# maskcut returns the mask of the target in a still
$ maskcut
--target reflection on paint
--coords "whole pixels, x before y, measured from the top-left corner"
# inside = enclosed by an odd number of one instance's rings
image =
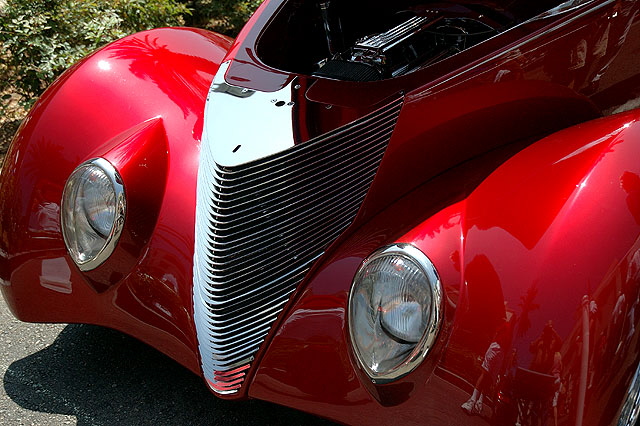
[[[40,285],[45,288],[64,294],[71,294],[72,290],[72,284],[70,280],[71,276],[71,271],[64,256],[59,258],[49,259],[42,259],[40,281]]]
[[[101,61],[98,61],[98,68],[103,71],[110,71],[112,67],[111,68],[111,64],[107,61],[103,60],[99,60]]]
[[[39,205],[37,215],[39,227],[44,231],[58,232],[60,228],[59,221],[60,213],[58,204],[52,203],[44,203]]]

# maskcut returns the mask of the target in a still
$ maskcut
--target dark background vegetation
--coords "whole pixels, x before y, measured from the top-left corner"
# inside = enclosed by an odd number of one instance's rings
[[[98,48],[116,39],[135,32],[157,27],[176,26],[192,26],[214,30],[234,37],[262,0],[0,0],[0,155],[3,155],[11,138],[17,129],[27,110],[53,80],[76,61]]]

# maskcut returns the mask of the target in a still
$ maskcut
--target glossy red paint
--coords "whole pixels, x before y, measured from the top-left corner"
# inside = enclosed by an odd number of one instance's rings
[[[233,60],[226,81],[238,86],[267,91],[277,90],[295,78],[300,85],[297,114],[299,144],[348,123],[397,96],[405,101],[385,157],[356,221],[317,263],[271,331],[251,367],[218,374],[233,378],[249,377],[239,394],[229,398],[253,397],[276,402],[346,423],[398,423],[461,424],[472,420],[461,408],[481,376],[480,363],[493,342],[499,343],[502,360],[494,381],[484,382],[485,406],[482,418],[492,424],[515,424],[519,413],[551,420],[548,403],[557,375],[565,388],[558,404],[559,424],[608,424],[614,421],[638,360],[637,323],[629,319],[638,301],[640,200],[638,111],[595,121],[538,140],[561,129],[630,107],[627,102],[640,94],[638,2],[597,0],[582,8],[509,31],[431,67],[393,79],[363,83],[318,78],[269,66],[260,57],[262,49],[279,49],[262,38],[285,0],[266,0],[236,41],[201,30],[164,29],[141,33],[113,43],[69,70],[38,102],[17,135],[0,176],[0,275],[3,293],[16,317],[28,321],[95,323],[119,329],[148,343],[200,374],[199,356],[193,321],[192,281],[196,174],[206,98],[213,75],[223,60]],[[351,281],[362,260],[379,247],[396,241],[416,244],[437,266],[445,291],[444,324],[432,353],[413,373],[390,385],[375,386],[358,367],[348,343],[346,304]],[[123,236],[113,256],[93,272],[80,273],[67,254],[59,229],[59,204],[64,182],[77,165],[98,155],[107,158],[120,170],[127,191],[128,211]],[[601,48],[587,52],[580,67],[573,63],[585,41]]]
[[[262,361],[250,390],[250,396],[274,401],[350,424],[367,424],[372,417],[383,424],[405,421],[418,424],[461,424],[471,419],[460,407],[469,397],[481,373],[480,363],[492,341],[502,343],[503,361],[495,381],[487,387],[482,417],[491,424],[514,424],[519,415],[554,420],[547,407],[556,392],[552,371],[555,352],[561,357],[560,380],[567,391],[560,396],[559,424],[609,424],[614,422],[640,355],[636,319],[631,317],[639,296],[637,282],[640,224],[637,197],[640,168],[636,160],[640,152],[640,112],[635,111],[571,128],[539,141],[511,158],[489,175],[468,197],[447,206],[404,235],[390,224],[411,224],[418,212],[429,211],[429,198],[443,182],[427,184],[381,214],[342,243],[315,274],[282,323]],[[445,292],[445,323],[435,350],[414,373],[388,386],[374,386],[359,369],[348,345],[346,306],[351,277],[370,251],[391,241],[410,242],[429,255],[439,271]],[[551,344],[540,339],[551,326],[558,340]],[[582,342],[589,334],[587,363],[581,363]],[[615,307],[622,294],[629,303]]]
[[[2,210],[1,268],[4,296],[15,315],[24,321],[77,322],[100,324],[121,330],[153,345],[196,372],[199,368],[192,318],[191,288],[196,174],[205,100],[213,76],[231,44],[230,39],[200,30],[188,29],[161,29],[141,33],[118,41],[97,52],[70,70],[48,90],[36,104],[22,126],[6,158],[1,176],[0,206]],[[96,156],[105,157],[117,167],[124,179],[128,202],[124,231],[115,253],[100,267],[85,274],[80,272],[66,252],[59,225],[59,205],[65,180],[77,165]]]
[[[466,276],[465,283],[468,290],[467,321],[461,319],[460,336],[452,335],[451,343],[461,338],[469,345],[469,334],[486,344],[505,316],[513,326],[512,335],[504,347],[505,354],[513,355],[512,365],[505,365],[503,392],[508,392],[523,406],[530,402],[533,406],[532,414],[543,418],[544,402],[556,392],[554,373],[574,398],[571,403],[559,406],[559,416],[566,416],[577,424],[606,424],[615,422],[619,402],[625,394],[639,357],[634,310],[638,300],[637,274],[640,227],[635,206],[638,145],[640,138],[640,114],[636,111],[578,127],[537,144],[508,162],[481,185],[467,201],[464,227]],[[529,394],[519,386],[526,376],[534,381],[536,394]],[[472,277],[471,266],[475,263],[496,272],[491,275],[480,269]],[[505,306],[502,319],[495,308],[493,319],[489,314],[489,306],[499,307],[502,302]],[[531,156],[544,163],[545,167],[531,168]],[[471,293],[474,285],[491,291]],[[487,212],[495,203],[504,207]],[[518,216],[529,220],[516,221]],[[457,363],[452,355],[451,366]]]

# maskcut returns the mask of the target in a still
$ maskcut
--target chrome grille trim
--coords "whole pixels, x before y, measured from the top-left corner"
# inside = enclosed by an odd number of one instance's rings
[[[194,265],[194,316],[204,375],[213,390],[222,394],[235,393],[241,388],[256,353],[293,292],[305,277],[312,265],[354,220],[375,175],[390,138],[402,105],[401,98],[372,113],[326,134],[267,157],[239,165],[223,166],[217,163],[215,142],[204,135],[198,177]]]

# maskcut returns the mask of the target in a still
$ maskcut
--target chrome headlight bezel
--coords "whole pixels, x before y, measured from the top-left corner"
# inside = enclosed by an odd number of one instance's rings
[[[374,384],[388,383],[402,378],[419,366],[426,357],[434,345],[441,327],[443,315],[443,297],[441,283],[436,268],[427,256],[413,245],[399,243],[380,248],[362,262],[353,280],[348,301],[348,324],[351,347],[359,365],[366,373]],[[422,336],[408,355],[393,368],[382,372],[373,370],[365,360],[358,345],[356,337],[354,298],[362,281],[362,274],[371,263],[384,257],[396,257],[413,263],[424,275],[431,296],[429,316],[425,329]]]
[[[121,176],[112,164],[104,158],[94,158],[79,165],[71,174],[67,180],[63,192],[61,204],[61,225],[63,237],[69,254],[81,271],[89,271],[95,269],[110,257],[116,247],[124,227],[126,208],[125,188]],[[113,195],[115,209],[112,223],[108,232],[104,234],[93,228],[97,235],[103,239],[102,247],[92,256],[86,258],[78,251],[78,232],[76,228],[77,212],[76,205],[78,188],[83,183],[80,179],[88,169],[95,169],[104,175],[110,184]]]

